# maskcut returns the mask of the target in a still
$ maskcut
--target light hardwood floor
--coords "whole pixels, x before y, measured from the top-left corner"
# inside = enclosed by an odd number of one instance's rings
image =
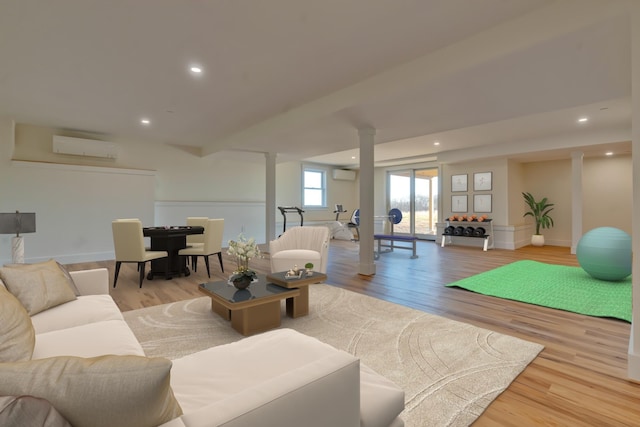
[[[358,262],[358,243],[332,240],[327,282],[336,286],[527,340],[543,344],[546,348],[507,389],[490,406],[473,426],[640,426],[640,384],[627,380],[626,365],[630,325],[624,321],[595,318],[477,294],[456,288],[448,288],[442,285],[518,260],[528,259],[557,264],[577,266],[577,261],[567,248],[547,246],[542,248],[526,247],[515,251],[495,249],[483,253],[480,249],[455,246],[441,248],[433,242],[418,242],[418,259],[409,259],[410,251],[398,250],[391,254],[384,254],[376,263],[377,273],[370,277],[357,275],[355,266]],[[135,264],[123,264],[117,287],[110,292],[123,311],[202,296],[197,290],[197,284],[208,281],[204,264],[200,261],[198,271],[185,278],[145,280],[142,289],[138,288]],[[211,258],[212,280],[225,280],[234,267],[233,261],[224,255],[225,273],[221,273],[216,256]],[[107,267],[113,280],[114,261],[106,261],[68,265],[70,270],[101,267]],[[263,273],[268,273],[269,263],[267,257],[251,261],[251,267]]]

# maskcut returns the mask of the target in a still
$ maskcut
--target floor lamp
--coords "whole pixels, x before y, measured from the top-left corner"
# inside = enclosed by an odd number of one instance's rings
[[[36,231],[35,218],[35,213],[22,213],[18,211],[14,213],[0,213],[0,234],[16,234],[16,236],[12,238],[12,263],[24,263],[24,242],[21,233],[32,233]]]

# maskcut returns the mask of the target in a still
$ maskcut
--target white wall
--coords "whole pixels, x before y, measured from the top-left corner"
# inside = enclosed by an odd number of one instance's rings
[[[147,223],[153,223],[153,206],[155,183],[155,174],[151,171],[109,168],[100,166],[64,165],[41,162],[12,161],[13,122],[4,119],[0,124],[0,212],[11,212],[17,210],[36,213],[36,232],[24,235],[26,261],[36,261],[54,258],[64,263],[113,258],[113,247],[111,233],[111,220],[120,217],[136,217]],[[0,235],[0,263],[11,262],[10,247],[11,235]]]
[[[583,209],[583,233],[595,228],[606,226],[618,228],[630,234],[632,233],[632,189],[633,185],[632,174],[632,164],[630,154],[625,156],[589,158],[584,159],[583,166],[583,184],[584,188]]]
[[[166,225],[185,224],[185,219],[189,216],[198,216],[224,219],[223,247],[226,247],[229,240],[236,240],[241,233],[246,237],[253,236],[259,243],[263,243],[266,225],[264,220],[265,202],[224,202],[174,201],[170,202],[160,201],[154,203],[155,209],[155,225]]]
[[[194,154],[194,148],[134,140],[113,139],[85,134],[76,134],[52,128],[22,124],[16,124],[16,147],[14,159],[55,163],[66,163],[79,165],[107,167],[118,169],[137,169],[154,172],[156,177],[153,192],[154,200],[173,201],[214,200],[237,201],[263,201],[265,192],[265,157],[260,153],[220,152],[204,158]],[[51,148],[51,142],[54,134],[95,139],[108,139],[116,144],[118,156],[115,160],[55,154]]]
[[[448,164],[442,166],[442,188],[443,219],[451,215],[451,194],[468,195],[468,214],[473,213],[473,176],[474,172],[493,171],[493,186],[492,190],[493,208],[490,217],[494,218],[494,228],[497,228],[496,237],[496,246],[503,248],[516,248],[530,243],[530,235],[534,232],[533,220],[522,217],[527,208],[520,193],[529,191],[538,199],[546,197],[555,205],[551,215],[555,224],[553,228],[543,230],[546,243],[550,245],[571,247],[572,208],[571,203],[571,159],[522,163],[502,159]],[[631,157],[627,155],[613,157],[590,157],[583,160],[583,226],[584,232],[596,227],[611,226],[619,228],[630,233],[632,221],[631,207],[632,197]],[[468,192],[451,193],[451,176],[457,174],[468,174]]]
[[[583,233],[597,227],[608,226],[619,228],[631,234],[632,222],[632,167],[630,154],[612,157],[601,156],[584,158],[583,163],[583,196],[582,207]],[[544,230],[545,241],[552,245],[571,246],[571,226],[573,214],[571,203],[571,159],[554,161],[527,163],[523,165],[525,189],[538,198],[545,196],[555,205],[551,214],[555,224],[553,228]]]
[[[194,148],[127,140],[110,140],[117,144],[118,157],[114,160],[52,154],[51,143],[54,134],[96,139],[101,136],[82,134],[70,134],[51,128],[13,123],[9,118],[0,119],[0,212],[36,212],[37,233],[25,235],[25,257],[27,262],[53,258],[66,263],[113,259],[111,221],[116,218],[137,217],[146,225],[184,224],[186,216],[225,217],[225,241],[234,238],[241,232],[264,243],[265,229],[265,157],[260,153],[223,152],[202,158],[194,154]],[[351,201],[357,200],[357,182],[333,180],[329,171],[328,178],[329,208],[305,213],[305,219],[335,220],[334,204],[341,203],[348,207]],[[293,162],[280,164],[276,166],[278,203],[300,205],[301,163]],[[0,235],[0,264],[10,261],[11,235]]]
[[[547,196],[548,202],[554,204],[553,210],[550,214],[554,221],[554,227],[540,231],[545,237],[545,244],[570,247],[572,240],[572,229],[571,225],[572,211],[572,201],[571,159],[552,161],[527,163],[523,165],[524,181],[524,192],[530,192],[537,201]],[[535,233],[535,225],[532,217],[527,217],[525,221],[531,228],[531,234]],[[526,205],[523,199],[522,206],[526,211]]]
[[[225,217],[225,239],[235,238],[242,230],[264,244],[265,164],[264,154],[225,152],[203,158],[193,155],[193,148],[151,144],[140,141],[114,141],[118,146],[118,160],[108,160],[56,155],[51,152],[51,136],[60,133],[57,129],[26,125],[15,125],[7,118],[0,120],[0,212],[31,211],[37,213],[37,233],[25,235],[26,261],[55,258],[63,262],[78,262],[113,258],[110,221],[119,217],[138,217],[147,225],[166,225],[187,216]],[[531,227],[522,217],[525,208],[520,194],[523,190],[546,196],[557,206],[552,214],[557,227],[544,231],[549,244],[571,246],[570,160],[520,164],[503,158],[441,165],[442,218],[450,216],[451,174],[468,173],[469,214],[473,212],[473,173],[491,171],[493,175],[493,208],[490,214],[497,229],[497,241],[512,239],[500,247],[519,247],[519,235],[530,235]],[[622,157],[585,159],[584,230],[607,224],[631,232],[631,156]],[[331,166],[313,165],[327,170],[328,208],[305,210],[305,224],[335,220],[334,205],[340,203],[350,212],[340,217],[343,222],[348,221],[351,211],[359,207],[358,181],[337,181],[332,179]],[[301,180],[303,163],[287,162],[276,165],[276,206],[301,206]],[[386,168],[377,168],[371,185],[375,187],[374,215],[384,215],[386,211]],[[0,263],[10,260],[10,235],[0,235]],[[276,211],[276,232],[282,230],[282,215]],[[299,219],[291,215],[287,223],[294,226]],[[63,167],[64,162],[77,164]],[[88,138],[92,135],[71,135]]]
[[[508,187],[507,198],[508,196],[507,209],[508,210],[507,219],[509,225],[518,225],[523,224],[524,220],[523,216],[525,211],[525,206],[522,194],[522,192],[526,192],[524,180],[523,164],[513,161],[508,161],[508,172],[507,177]]]
[[[349,213],[342,214],[339,218],[341,222],[348,222],[352,211],[358,208],[358,181],[346,181],[333,179],[332,171],[333,167],[319,164],[296,162],[286,162],[276,166],[276,206],[294,206],[302,208],[302,173],[304,166],[309,166],[326,172],[327,198],[327,206],[323,208],[304,208],[304,224],[318,222],[325,222],[335,220],[335,204],[341,204]],[[300,224],[300,218],[297,213],[287,214],[287,228]],[[277,209],[276,214],[276,230],[279,235],[282,231],[284,218]]]
[[[447,164],[442,166],[442,219],[446,218],[452,215],[452,196],[455,195],[467,196],[467,206],[468,208],[466,212],[454,213],[457,215],[470,214],[482,215],[486,214],[488,217],[493,219],[494,225],[508,225],[508,211],[507,207],[508,199],[508,171],[506,159],[491,159],[455,164]],[[474,191],[474,173],[492,172],[492,188],[488,191]],[[474,209],[474,194],[490,194],[492,197],[492,205],[491,212],[487,213],[477,213]],[[467,174],[467,191],[453,193],[451,190],[451,176],[460,174]]]

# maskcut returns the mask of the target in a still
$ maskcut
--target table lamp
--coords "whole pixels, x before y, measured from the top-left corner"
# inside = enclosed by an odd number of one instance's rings
[[[24,263],[24,242],[21,233],[32,233],[36,231],[35,218],[35,213],[22,213],[18,211],[14,213],[0,213],[0,234],[16,234],[16,236],[12,238],[12,263]]]

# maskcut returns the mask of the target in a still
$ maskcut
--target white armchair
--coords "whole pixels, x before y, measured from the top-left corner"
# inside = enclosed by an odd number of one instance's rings
[[[286,271],[290,269],[295,265],[301,268],[308,262],[315,264],[313,270],[326,274],[329,245],[329,229],[324,226],[315,227],[311,226],[299,226],[288,229],[277,239],[269,242],[270,262],[272,272]]]

